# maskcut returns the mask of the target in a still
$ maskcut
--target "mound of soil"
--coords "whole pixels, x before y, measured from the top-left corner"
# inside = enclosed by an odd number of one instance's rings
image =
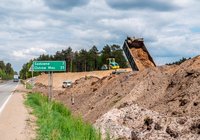
[[[134,87],[132,91],[128,96],[124,98],[125,101],[129,100],[134,101],[139,105],[146,108],[165,114],[168,116],[187,116],[194,117],[200,115],[200,104],[199,106],[200,96],[199,92],[200,90],[200,56],[195,58],[187,61],[179,66],[166,66],[154,69],[149,72],[140,83],[138,83],[136,87]],[[145,75],[148,70],[140,73],[141,76]]]
[[[127,139],[131,139],[132,132],[137,139],[185,139],[189,139],[193,140],[200,139],[200,129],[199,125],[200,115],[200,93],[199,95],[200,87],[200,57],[198,56],[181,64],[180,66],[165,66],[152,69],[147,69],[137,74],[135,77],[136,80],[140,77],[136,84],[132,89],[130,93],[115,105],[114,109],[110,111],[96,121],[95,126],[100,129],[104,136],[106,131],[110,130],[112,138],[117,139],[122,138]]]
[[[119,75],[113,75],[105,77],[104,77],[100,79],[96,77],[83,78],[76,81],[72,88],[68,89],[66,89],[64,93],[54,97],[58,100],[62,102],[67,106],[71,108],[75,114],[79,114],[84,117],[83,118],[83,119],[92,123],[94,123],[96,120],[98,118],[104,114],[109,110],[119,101],[126,95],[129,93],[132,88],[132,84],[134,84],[134,83],[127,85],[126,86],[125,81],[130,82],[129,78],[128,78],[127,74],[123,74]],[[72,97],[74,100],[74,104],[72,104]]]
[[[104,71],[98,71],[82,72],[76,72],[60,73],[53,73],[53,86],[54,90],[63,90],[62,87],[62,83],[67,80],[71,80],[73,82],[78,79],[83,78],[87,76],[94,76],[100,78],[110,75],[110,72],[111,74],[113,70],[106,70]],[[48,84],[48,74],[44,74],[45,73],[41,74],[41,75],[37,77],[35,82],[38,83],[42,83],[42,84],[47,86]],[[128,68],[124,70],[128,71],[132,71],[131,70],[130,68]]]
[[[173,139],[188,140],[188,139],[192,140],[196,140],[200,138],[200,127],[199,129],[200,121],[200,117],[168,117],[163,114],[141,107],[135,104],[133,104],[123,108],[116,108],[111,110],[96,121],[95,126],[98,129],[102,132],[104,140],[106,137],[106,135],[109,131],[111,139],[127,139],[132,140],[133,138],[138,139],[150,140],[161,139],[165,139],[169,140]]]
[[[74,114],[78,115],[82,115],[84,120],[94,123],[96,127],[100,129],[105,136],[106,132],[110,130],[110,134],[112,138],[131,139],[134,137],[146,139],[177,139],[175,138],[184,139],[200,139],[200,132],[199,128],[200,112],[200,56],[191,59],[186,61],[180,65],[165,66],[159,67],[151,67],[138,72],[129,72],[118,75],[111,75],[102,77],[91,76],[87,76],[78,80],[76,80],[72,88],[65,89],[64,91],[55,91],[54,98],[60,101],[70,108],[71,108]]]

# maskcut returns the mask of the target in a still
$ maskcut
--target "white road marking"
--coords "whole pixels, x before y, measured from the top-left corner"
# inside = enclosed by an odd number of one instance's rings
[[[11,97],[13,93],[11,93],[8,97],[7,99],[1,107],[0,110],[0,114],[2,112],[8,102]]]
[[[10,94],[6,100],[0,108],[0,114],[2,112],[9,100],[18,86],[19,82],[18,83],[11,94]]]

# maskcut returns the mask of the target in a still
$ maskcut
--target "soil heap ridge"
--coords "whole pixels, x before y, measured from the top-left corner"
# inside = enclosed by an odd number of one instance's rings
[[[76,114],[81,114],[84,120],[94,123],[96,127],[100,129],[105,136],[108,130],[109,130],[111,137],[115,139],[119,138],[130,139],[134,137],[146,139],[189,139],[200,139],[200,93],[200,55],[194,58],[186,61],[180,65],[165,66],[148,68],[138,72],[129,72],[118,75],[111,75],[101,78],[90,76],[76,80],[72,88],[61,91],[55,91],[54,98],[62,102],[71,109]],[[71,100],[73,96],[75,102],[73,106]]]

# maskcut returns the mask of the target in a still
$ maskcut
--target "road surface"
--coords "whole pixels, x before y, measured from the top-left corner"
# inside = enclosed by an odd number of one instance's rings
[[[0,114],[11,96],[13,91],[14,91],[18,84],[18,82],[14,82],[11,80],[12,81],[8,81],[1,83],[0,84]]]
[[[0,140],[30,140],[35,139],[35,132],[31,124],[31,118],[29,114],[27,109],[25,108],[24,103],[25,97],[27,92],[23,85],[19,83],[11,81],[6,81],[8,82],[0,83],[0,132]]]

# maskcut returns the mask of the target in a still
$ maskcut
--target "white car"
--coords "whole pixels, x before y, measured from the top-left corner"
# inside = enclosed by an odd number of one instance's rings
[[[64,81],[62,85],[63,88],[68,88],[72,86],[72,81],[68,80],[66,81]]]

